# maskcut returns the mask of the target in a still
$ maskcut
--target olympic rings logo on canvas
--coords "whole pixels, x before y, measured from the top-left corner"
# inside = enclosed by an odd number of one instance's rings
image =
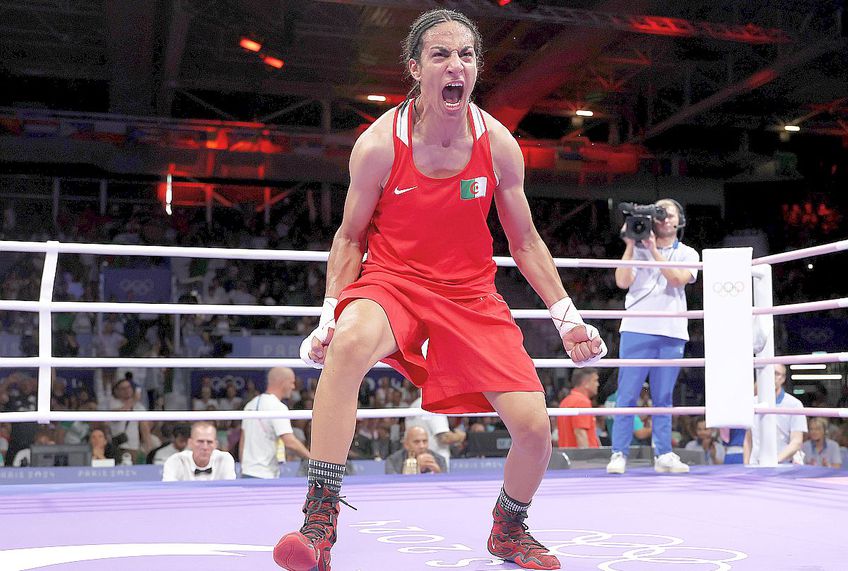
[[[747,553],[725,548],[686,546],[682,538],[663,535],[622,533],[618,534],[589,530],[557,529],[533,529],[534,536],[548,547],[551,553],[563,557],[594,559],[599,560],[597,568],[603,571],[625,571],[631,569],[634,562],[649,563],[652,569],[677,569],[687,565],[695,565],[701,571],[728,571],[732,569],[730,563],[748,558]]]

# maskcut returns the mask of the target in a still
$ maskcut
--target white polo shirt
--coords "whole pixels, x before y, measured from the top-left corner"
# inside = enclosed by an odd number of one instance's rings
[[[244,444],[241,462],[241,473],[250,477],[271,479],[279,477],[280,470],[277,458],[277,440],[279,436],[293,432],[291,422],[287,419],[244,419],[242,425]],[[244,407],[244,411],[289,411],[288,407],[275,396],[269,393],[263,393],[249,401]]]
[[[652,267],[630,268],[636,278],[628,290],[625,299],[625,309],[637,311],[687,311],[687,305],[684,287],[671,287],[659,268]],[[660,335],[689,341],[687,317],[657,319],[657,318],[626,317],[621,320],[620,331]],[[665,260],[676,262],[699,262],[699,252],[676,240],[675,245],[659,249]],[[636,246],[634,250],[633,260],[646,261],[653,261],[653,257],[647,248]],[[688,283],[694,283],[697,278],[697,269],[691,267],[691,277]]]
[[[807,432],[807,421],[805,416],[801,415],[786,415],[776,414],[777,437],[777,455],[789,444],[791,436],[791,432]],[[776,398],[776,407],[787,409],[804,409],[803,404],[795,397],[782,391]],[[759,464],[759,453],[761,438],[759,422],[754,422],[751,433],[752,437],[752,448],[750,462],[752,464]],[[754,397],[756,405],[758,397]]]
[[[169,457],[164,464],[163,473],[163,481],[221,480],[232,480],[236,479],[234,458],[228,453],[214,449],[207,466],[199,467],[195,464],[191,450],[185,450]],[[211,472],[204,471],[211,468]]]

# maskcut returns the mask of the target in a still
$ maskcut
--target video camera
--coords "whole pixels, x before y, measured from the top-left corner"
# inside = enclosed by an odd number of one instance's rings
[[[637,243],[649,237],[652,231],[654,220],[660,221],[664,220],[669,215],[664,207],[653,204],[645,205],[641,205],[633,203],[621,202],[619,206],[620,211],[625,215],[625,227],[621,234],[622,236],[636,241]]]

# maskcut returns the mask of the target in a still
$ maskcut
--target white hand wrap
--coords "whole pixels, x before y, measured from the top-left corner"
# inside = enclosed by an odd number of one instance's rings
[[[553,304],[549,309],[551,317],[559,333],[561,338],[573,329],[580,326],[585,327],[589,339],[601,338],[598,331],[595,327],[585,323],[574,305],[570,297],[566,297]],[[601,339],[600,353],[587,360],[579,363],[575,362],[578,367],[590,365],[596,362],[606,355],[608,351],[603,339]],[[572,354],[567,351],[570,358]]]
[[[314,368],[322,369],[324,365],[314,361],[308,356],[312,348],[312,339],[316,338],[323,343],[326,342],[330,329],[334,329],[336,325],[335,318],[335,309],[338,303],[338,299],[329,297],[324,299],[323,305],[318,327],[303,340],[300,347],[300,358],[308,365]]]

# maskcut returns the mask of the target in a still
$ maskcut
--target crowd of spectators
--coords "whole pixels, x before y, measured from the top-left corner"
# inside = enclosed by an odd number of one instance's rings
[[[330,220],[323,220],[297,192],[277,204],[268,223],[252,208],[214,210],[210,224],[203,209],[178,208],[168,217],[159,203],[114,204],[101,214],[95,203],[67,203],[53,229],[42,222],[51,218],[46,205],[9,206],[4,209],[1,239],[98,243],[316,250],[328,250],[340,213],[336,207]],[[60,301],[103,301],[99,278],[103,267],[171,267],[181,303],[320,306],[324,285],[324,264],[193,259],[182,264],[175,259],[81,255],[61,255],[53,299]],[[226,335],[304,335],[314,328],[314,318],[213,315],[171,315],[71,313],[54,314],[53,355],[71,357],[85,355],[125,357],[227,356]],[[70,386],[65,378],[54,378],[51,403],[55,410],[165,409],[238,410],[258,392],[254,385],[231,383],[218,388],[203,384],[193,392],[185,371],[166,368],[97,371],[92,382]],[[7,464],[34,442],[73,443],[91,442],[97,456],[114,457],[117,462],[152,462],[156,451],[173,442],[176,423],[77,423],[0,425],[0,452]],[[623,247],[614,229],[621,223],[611,218],[604,204],[531,197],[530,202],[541,235],[555,257],[582,258],[619,258]],[[578,307],[589,309],[621,309],[624,296],[615,286],[613,271],[569,268],[559,270]],[[43,257],[12,253],[0,261],[0,298],[10,300],[38,300]],[[402,447],[403,420],[385,419],[359,422],[350,458],[385,458]],[[418,396],[417,389],[406,380],[381,376],[366,379],[359,393],[360,406],[378,408],[408,407]],[[35,411],[37,383],[34,370],[0,370],[0,411]],[[21,355],[37,355],[38,314],[0,310],[0,334],[19,336]],[[565,357],[561,343],[546,320],[520,320],[529,353],[535,357]],[[541,302],[515,268],[500,268],[495,282],[512,308],[542,308]],[[801,302],[803,270],[791,266],[775,278],[775,303]],[[683,370],[675,404],[703,405],[703,370]],[[569,393],[568,371],[539,370],[549,407],[555,407]],[[300,369],[297,387],[287,404],[294,409],[311,409],[317,374]],[[720,245],[723,234],[698,229],[698,219],[690,217],[687,239],[697,250]],[[502,429],[495,418],[450,418],[451,429],[472,432]],[[237,453],[239,428],[238,422],[218,422],[219,448]],[[700,438],[691,420],[675,416],[675,447]],[[692,320],[686,357],[703,357],[702,323]],[[618,349],[617,320],[595,321],[614,358]],[[604,369],[595,405],[602,405],[615,391],[616,369]],[[493,223],[494,255],[509,255],[504,234]],[[309,421],[293,421],[296,436],[309,445]],[[844,447],[848,442],[843,427],[832,425],[829,434]],[[691,288],[690,309],[702,308],[699,288]],[[465,454],[463,442],[452,449],[454,455]],[[599,421],[601,443],[608,436]]]

